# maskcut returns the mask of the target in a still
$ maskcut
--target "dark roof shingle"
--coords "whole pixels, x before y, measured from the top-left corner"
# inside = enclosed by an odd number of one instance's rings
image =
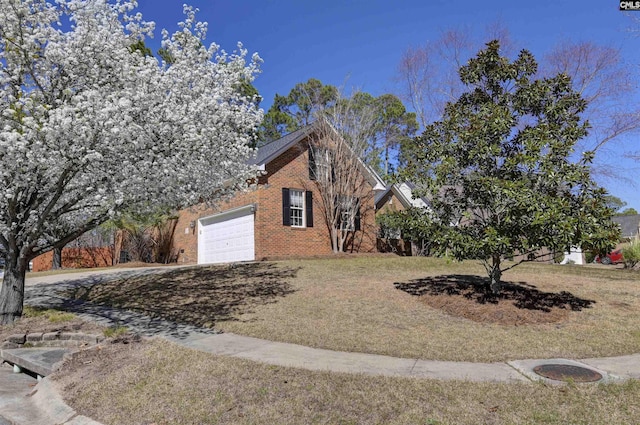
[[[307,133],[311,127],[311,124],[286,135],[281,138],[268,143],[258,148],[256,158],[250,161],[251,164],[264,164],[266,160],[271,158],[275,154],[281,151],[291,144],[297,141]]]
[[[628,215],[614,216],[612,219],[614,222],[620,225],[622,233],[621,236],[623,238],[631,238],[637,236],[639,231],[640,223],[640,214],[633,215]]]

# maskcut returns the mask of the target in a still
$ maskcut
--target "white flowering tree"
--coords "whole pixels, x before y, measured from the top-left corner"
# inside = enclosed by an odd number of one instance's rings
[[[214,44],[204,45],[207,24],[196,21],[194,9],[185,6],[185,19],[180,30],[171,36],[163,30],[163,50],[171,56],[171,63],[160,62],[134,46],[152,34],[154,24],[145,22],[136,10],[136,1],[78,0],[0,0],[0,244],[6,258],[5,273],[0,292],[0,324],[11,323],[22,315],[25,273],[30,259],[65,244],[123,211],[144,213],[158,205],[178,207],[216,199],[235,190],[256,174],[245,162],[253,152],[250,146],[262,113],[256,106],[256,100],[243,95],[242,87],[251,82],[258,69],[259,56],[249,57],[240,44],[234,54],[227,54]]]

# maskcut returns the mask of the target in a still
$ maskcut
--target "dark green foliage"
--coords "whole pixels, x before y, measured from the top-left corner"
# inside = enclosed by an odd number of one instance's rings
[[[297,84],[286,97],[276,94],[272,105],[264,117],[259,136],[261,145],[267,143],[310,124],[318,115],[335,107],[337,102],[349,102],[348,109],[368,117],[365,121],[369,122],[369,114],[375,114],[375,121],[372,127],[362,129],[369,141],[364,160],[377,171],[384,175],[392,173],[399,152],[415,133],[418,127],[415,113],[408,112],[402,103],[395,95],[385,94],[376,98],[367,93],[357,92],[349,98],[342,98],[337,88],[331,85],[324,85],[321,81],[311,78],[306,82]]]
[[[152,56],[153,54],[151,50],[145,45],[144,41],[140,40],[139,39],[136,43],[132,44],[129,48],[131,52],[132,53],[136,52],[141,54],[144,56]]]
[[[163,61],[167,64],[170,65],[174,63],[175,59],[170,53],[167,49],[161,48],[158,50],[158,54]]]
[[[265,115],[261,130],[261,135],[264,143],[278,139],[284,135],[311,123],[314,113],[320,109],[329,107],[335,103],[339,96],[337,88],[331,85],[324,85],[321,81],[312,78],[304,83],[299,83],[291,90],[287,96],[283,96],[276,94],[272,105]]]
[[[401,238],[405,241],[410,242],[419,250],[418,255],[440,254],[444,254],[445,250],[438,246],[430,236],[432,234],[435,223],[430,212],[424,209],[414,207],[401,211],[395,211],[376,215],[376,222],[380,230],[379,237],[386,239],[396,239]]]
[[[429,212],[420,208],[410,208],[402,211],[395,211],[377,215],[376,220],[381,232],[381,236],[385,237],[389,234],[400,232],[402,238],[409,241],[418,241],[422,239],[431,232],[434,222]]]
[[[377,108],[379,120],[376,130],[376,139],[378,140],[376,147],[379,152],[380,164],[379,171],[386,176],[393,172],[394,156],[401,163],[405,162],[402,156],[402,148],[409,143],[411,139],[415,134],[419,127],[415,113],[407,111],[403,103],[395,95],[389,94],[384,94],[375,99],[375,107]]]
[[[636,209],[632,208],[626,208],[618,213],[614,214],[618,216],[631,215],[637,215],[638,213],[638,211]]]
[[[543,248],[553,251],[567,251],[572,245],[600,252],[609,250],[618,238],[618,230],[611,220],[613,211],[607,205],[606,192],[591,180],[588,164],[594,155],[588,153],[580,160],[573,160],[574,145],[586,135],[588,126],[580,117],[587,104],[572,88],[570,79],[564,74],[536,80],[537,63],[529,51],[523,50],[513,62],[499,54],[499,42],[493,41],[458,72],[466,90],[457,101],[446,106],[443,119],[427,127],[422,135],[415,139],[408,154],[409,161],[404,177],[417,183],[423,189],[416,194],[430,197],[435,220],[429,228],[431,239],[458,259],[482,259],[491,280],[491,290],[500,291],[501,272],[514,266],[501,267],[503,259],[522,254],[525,262]]]

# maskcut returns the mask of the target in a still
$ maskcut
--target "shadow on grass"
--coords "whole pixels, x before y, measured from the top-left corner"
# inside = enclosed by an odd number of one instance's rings
[[[481,304],[491,303],[496,305],[502,300],[511,300],[517,308],[549,312],[553,308],[569,309],[573,311],[580,311],[584,308],[589,308],[596,301],[579,298],[568,292],[564,291],[556,293],[538,291],[535,287],[524,282],[503,282],[502,291],[497,295],[492,293],[489,289],[489,279],[471,275],[443,275],[418,279],[403,283],[395,282],[394,287],[415,296],[429,295],[436,296],[441,295],[460,296]]]
[[[220,321],[240,320],[242,314],[251,313],[254,307],[274,302],[294,291],[288,281],[297,274],[297,269],[282,268],[269,263],[250,263],[230,266],[218,266],[176,269],[162,273],[128,277],[112,281],[91,283],[84,282],[69,288],[64,292],[65,297],[71,301],[132,311],[153,318],[157,318],[199,327],[210,328]]]

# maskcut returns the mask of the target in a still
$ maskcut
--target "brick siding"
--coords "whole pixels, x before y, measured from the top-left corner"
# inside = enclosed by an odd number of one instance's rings
[[[330,254],[332,250],[329,230],[322,213],[322,201],[314,181],[309,179],[308,164],[308,142],[304,140],[266,165],[267,174],[259,178],[257,188],[236,194],[233,198],[220,203],[218,208],[211,208],[201,205],[180,211],[174,239],[174,249],[178,251],[178,263],[197,263],[197,223],[198,219],[231,209],[251,204],[256,204],[254,227],[255,247],[255,258],[259,260],[294,256],[299,257]],[[282,225],[282,188],[305,190],[313,192],[313,209],[314,227],[298,228]],[[368,184],[364,184],[368,189],[365,193],[361,193],[361,231],[356,231],[348,248],[350,252],[376,252],[376,242],[375,210],[373,192]]]

